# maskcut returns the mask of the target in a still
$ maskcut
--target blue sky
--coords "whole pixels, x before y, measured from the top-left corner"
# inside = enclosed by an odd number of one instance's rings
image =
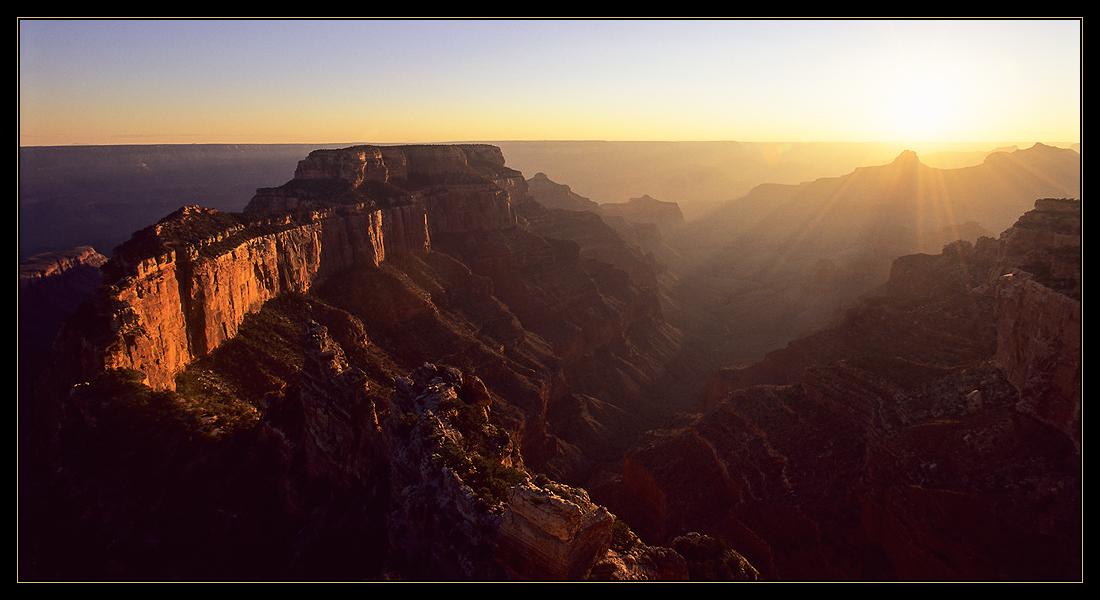
[[[380,143],[544,139],[802,141],[1078,142],[1081,118],[1081,22],[1077,20],[762,20],[19,20],[19,133],[21,145],[160,143]]]

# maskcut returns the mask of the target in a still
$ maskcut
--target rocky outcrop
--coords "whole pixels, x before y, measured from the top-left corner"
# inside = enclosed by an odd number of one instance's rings
[[[631,223],[652,223],[663,229],[675,227],[684,224],[684,217],[677,203],[658,200],[647,195],[637,198],[633,198],[623,203],[605,203],[600,205],[600,212],[609,217],[620,217]]]
[[[516,220],[511,205],[526,194],[526,183],[521,174],[506,167],[499,148],[485,145],[441,145],[437,146],[358,146],[336,150],[316,150],[299,163],[293,180],[280,187],[260,189],[245,210],[250,212],[324,206],[340,203],[369,203],[375,205],[414,204],[424,208],[430,233],[457,232],[515,226]]]
[[[96,323],[94,330],[76,333],[88,342],[69,344],[80,349],[81,380],[104,369],[127,368],[143,372],[154,389],[172,388],[175,376],[188,364],[232,338],[246,315],[256,312],[268,300],[282,293],[306,291],[332,274],[358,264],[377,264],[392,255],[429,250],[432,234],[510,227],[516,225],[511,196],[525,192],[522,176],[506,168],[499,150],[491,146],[383,147],[363,146],[337,150],[317,150],[299,163],[295,179],[280,188],[260,190],[243,214],[227,213],[196,207],[184,208],[136,234],[117,250],[107,270],[110,287],[101,291],[94,317],[86,316],[85,323]]]
[[[282,293],[306,291],[329,275],[355,264],[380,262],[388,254],[425,250],[429,244],[422,211],[413,205],[371,210],[361,206],[315,211],[296,217],[285,215],[275,219],[249,220],[196,207],[184,208],[142,232],[120,247],[106,269],[109,286],[100,291],[93,307],[97,318],[85,317],[85,324],[99,325],[73,335],[84,335],[80,363],[86,376],[106,369],[127,368],[143,372],[152,388],[172,388],[175,375],[191,362],[232,338],[246,315],[256,312],[266,301]],[[188,237],[196,232],[206,232],[199,238]]]
[[[614,516],[589,500],[585,491],[546,480],[537,485],[522,468],[522,461],[507,433],[492,423],[483,386],[477,378],[454,369],[425,365],[399,384],[391,398],[389,427],[390,483],[394,509],[389,516],[391,543],[403,556],[403,565],[412,576],[470,580],[576,580],[586,578],[596,560],[608,552]]]
[[[557,183],[550,180],[546,174],[541,172],[536,174],[527,181],[531,195],[544,207],[548,209],[558,209],[576,211],[598,212],[600,207],[598,203],[576,193],[567,185]]]
[[[1042,200],[999,239],[948,245],[940,255],[907,256],[895,261],[890,283],[852,304],[828,329],[794,342],[759,365],[725,372],[715,379],[703,412],[648,434],[627,455],[623,480],[633,499],[633,511],[622,514],[645,540],[660,544],[691,529],[726,539],[767,579],[1074,580],[1081,576],[1080,349],[1079,301],[1073,297],[1079,274],[1079,234],[1079,202]]]
[[[323,477],[338,487],[349,488],[368,482],[377,477],[382,451],[382,432],[375,405],[371,396],[370,383],[362,370],[348,364],[340,345],[332,340],[325,326],[309,321],[303,331],[304,360],[299,388],[305,435],[304,441],[307,475],[311,478]]]
[[[1063,431],[1076,445],[1080,446],[1081,342],[1081,206],[1079,200],[1043,199],[1002,236],[1003,246],[1001,275],[997,281],[997,349],[995,360],[1007,371],[1009,379],[1021,394],[1020,409]]]
[[[1058,428],[1080,446],[1081,342],[1081,302],[1057,293],[1031,279],[1006,285],[997,296],[998,344],[995,360],[1005,368],[1011,382],[1021,393],[1020,407],[1039,419]]]
[[[503,517],[496,542],[498,561],[508,572],[512,578],[542,580],[580,580],[588,577],[596,561],[606,554],[611,544],[612,527],[615,517],[604,508],[593,504],[584,490],[546,481],[540,487],[529,481],[513,487],[508,492],[508,508]]]

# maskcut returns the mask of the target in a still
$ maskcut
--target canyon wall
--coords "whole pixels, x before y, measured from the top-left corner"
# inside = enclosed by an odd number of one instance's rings
[[[158,254],[129,262],[127,244],[116,253],[115,265],[125,268],[124,276],[102,292],[99,305],[110,312],[110,329],[100,332],[96,343],[89,347],[83,361],[88,371],[127,367],[144,372],[150,386],[157,389],[172,388],[175,375],[194,359],[202,356],[233,337],[246,315],[256,312],[266,301],[284,292],[304,292],[328,275],[358,263],[379,263],[388,254],[423,250],[430,246],[423,211],[414,205],[372,210],[362,206],[312,212],[303,223],[288,218],[275,225],[267,221],[240,227],[201,244],[178,245],[168,242]],[[159,239],[164,225],[187,225],[211,216],[210,210],[188,206],[144,233]]]
[[[826,329],[794,341],[753,366],[726,369],[713,376],[699,412],[646,435],[626,456],[623,479],[632,501],[622,514],[643,538],[658,544],[691,529],[728,539],[766,578],[824,580],[1074,580],[1080,576],[1081,510],[1080,200],[1041,200],[998,238],[948,244],[939,255],[910,255],[895,260],[889,282],[848,306]]]
[[[1080,448],[1081,338],[1081,205],[1077,200],[1042,199],[1003,236],[1004,248],[996,307],[997,319],[997,348],[995,359],[1005,370],[1009,379],[1021,394],[1019,409],[1059,429]]]
[[[105,271],[109,281],[96,300],[96,327],[84,331],[80,349],[81,379],[106,369],[126,368],[141,371],[154,389],[173,389],[175,376],[188,364],[232,338],[245,317],[279,294],[306,291],[336,272],[360,264],[378,264],[389,256],[431,249],[431,235],[515,226],[512,197],[527,193],[523,176],[506,168],[500,150],[489,146],[355,147],[338,150],[317,150],[299,163],[294,179],[278,188],[261,188],[242,214],[186,206],[135,235],[118,249]]]
[[[430,233],[460,232],[514,226],[517,220],[511,205],[527,195],[527,185],[521,174],[504,166],[505,160],[498,147],[484,145],[442,145],[438,146],[359,146],[337,150],[315,150],[299,163],[292,181],[278,188],[261,188],[246,208],[246,212],[289,209],[329,205],[334,201],[356,201],[365,198],[378,205],[411,203],[424,207]]]

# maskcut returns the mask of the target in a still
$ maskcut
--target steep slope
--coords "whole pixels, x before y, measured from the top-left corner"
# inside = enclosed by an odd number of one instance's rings
[[[528,179],[528,187],[533,197],[537,198],[539,204],[549,209],[561,209],[566,210],[595,212],[599,210],[599,203],[595,202],[572,191],[571,187],[550,180],[545,173],[540,172]]]
[[[888,284],[854,303],[830,328],[773,353],[758,365],[721,372],[714,378],[702,412],[653,432],[628,453],[623,480],[634,507],[620,512],[646,541],[658,544],[689,529],[728,539],[765,577],[778,579],[1073,580],[1081,578],[1080,333],[1080,201],[1041,200],[999,239],[950,245],[940,255],[915,255],[897,259]]]

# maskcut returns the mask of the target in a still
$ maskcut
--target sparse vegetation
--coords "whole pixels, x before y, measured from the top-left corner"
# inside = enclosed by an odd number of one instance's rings
[[[733,581],[746,579],[744,575],[739,569],[740,565],[739,557],[732,549],[729,543],[720,538],[702,535],[690,535],[676,539],[673,549],[687,560],[690,577],[691,581]]]
[[[503,465],[500,461],[506,448],[510,445],[510,435],[504,427],[493,422],[487,408],[465,394],[461,394],[454,397],[449,397],[440,402],[438,410],[462,436],[463,448],[450,441],[445,443],[441,456],[444,462],[471,487],[480,498],[489,504],[504,503],[508,489],[524,480],[527,476],[522,471]]]
[[[493,419],[486,407],[473,402],[468,402],[461,396],[446,399],[440,403],[439,410],[462,435],[466,449],[473,453],[497,459],[501,458],[511,442],[510,434],[507,429]]]
[[[621,553],[629,552],[639,541],[637,537],[625,522],[621,519],[617,518],[612,525],[612,532],[611,549]]]
[[[477,454],[470,454],[453,442],[447,441],[442,445],[439,456],[443,464],[457,475],[473,490],[475,494],[486,506],[506,502],[508,489],[526,480],[526,473],[504,465],[499,462]]]

